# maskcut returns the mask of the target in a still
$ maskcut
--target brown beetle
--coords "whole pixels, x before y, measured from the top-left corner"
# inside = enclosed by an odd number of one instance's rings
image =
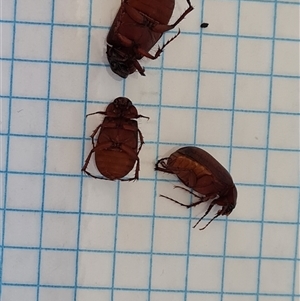
[[[190,0],[186,0],[189,6],[187,10],[179,17],[175,23],[168,25],[174,9],[175,4],[175,0],[122,0],[121,6],[115,18],[107,37],[107,57],[112,71],[121,77],[125,78],[137,69],[141,75],[145,76],[144,71],[138,61],[144,56],[153,60],[159,57],[164,48],[179,35],[180,31],[170,40],[160,48],[152,55],[148,52],[157,42],[164,32],[172,29],[183,20],[186,15],[193,10]]]
[[[178,149],[167,158],[163,158],[158,161],[155,166],[155,170],[161,171],[177,175],[178,178],[188,187],[199,193],[201,195],[194,194],[184,187],[175,186],[176,188],[180,188],[189,192],[201,200],[189,205],[183,204],[171,198],[161,195],[161,196],[173,201],[187,208],[192,207],[207,201],[211,201],[210,205],[205,213],[194,226],[194,229],[198,224],[210,211],[215,205],[223,206],[216,214],[201,230],[205,229],[214,219],[221,215],[225,215],[227,216],[232,212],[236,205],[237,195],[237,191],[231,176],[228,172],[217,160],[204,150],[196,147],[189,146]]]
[[[87,115],[101,114],[106,116],[104,119],[103,123],[96,128],[91,135],[93,147],[85,161],[82,171],[83,171],[90,176],[99,179],[129,181],[138,179],[140,163],[138,155],[144,142],[143,137],[138,127],[137,121],[133,120],[141,117],[150,119],[149,118],[138,114],[137,110],[130,100],[124,97],[118,97],[111,103],[107,107],[105,111],[98,111]],[[97,168],[103,176],[95,176],[86,170],[93,153],[95,153],[95,160]],[[125,176],[133,169],[136,162],[135,176],[127,179],[121,179]],[[100,129],[96,145],[95,144],[94,137]],[[140,141],[140,145],[138,147],[138,140]]]

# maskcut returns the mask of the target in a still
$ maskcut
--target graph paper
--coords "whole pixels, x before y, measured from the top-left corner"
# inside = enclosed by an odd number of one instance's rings
[[[180,27],[181,33],[156,61],[140,60],[146,71],[145,78],[136,73],[124,80],[111,73],[106,56],[106,37],[121,0],[63,0],[14,0],[1,2],[1,237],[1,301],[200,301],[299,301],[299,1],[209,0],[192,0],[194,10],[173,30],[164,35],[159,45],[174,36]],[[146,141],[140,153],[141,166],[139,182],[100,181],[84,176],[80,170],[91,148],[90,134],[104,120],[98,114],[85,119],[86,114],[105,109],[108,103],[120,96],[127,96],[142,114],[151,118],[137,121]],[[204,213],[209,204],[202,204],[190,210],[159,197],[161,193],[187,204],[195,199],[184,191],[172,188],[179,183],[176,176],[154,172],[154,163],[185,145],[195,145],[208,151],[231,173],[238,191],[237,206],[228,218],[219,217],[203,231],[192,227]],[[188,7],[186,0],[176,0],[173,21]],[[202,223],[206,223],[216,213],[217,207]],[[199,28],[202,22],[210,23],[208,28]],[[92,161],[90,169],[97,172]],[[150,53],[156,53],[157,44]]]

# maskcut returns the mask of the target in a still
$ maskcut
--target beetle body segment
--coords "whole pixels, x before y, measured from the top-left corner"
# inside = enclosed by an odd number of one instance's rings
[[[193,8],[191,5],[190,0],[186,0],[189,5],[188,9],[184,12],[174,24],[168,25],[174,9],[175,4],[175,0],[123,0],[109,32],[107,38],[107,55],[112,71],[122,77],[125,78],[137,69],[141,75],[145,75],[143,69],[138,62],[141,58],[145,56],[151,59],[156,59],[160,54],[165,46],[175,38],[178,34],[169,41],[161,48],[158,49],[155,55],[151,55],[149,51],[157,42],[161,37],[163,33],[175,27]]]
[[[110,104],[107,107],[106,111],[99,111],[88,115],[98,114],[102,114],[106,116],[102,124],[101,124],[96,128],[91,136],[93,147],[88,156],[82,169],[87,174],[95,178],[102,179],[115,180],[117,179],[125,181],[130,180],[137,180],[139,172],[139,159],[138,155],[144,141],[136,120],[131,119],[136,118],[145,117],[138,114],[137,110],[132,104],[130,100],[124,97],[119,97]],[[93,152],[95,156],[95,162],[98,170],[104,176],[95,176],[88,172],[87,168]],[[125,176],[132,170],[136,163],[135,177],[127,179],[121,179]],[[94,138],[99,130],[99,134],[95,145]]]
[[[133,168],[135,163],[138,159],[137,153],[138,149],[138,126],[136,120],[129,120],[121,118],[119,119],[106,117],[102,123],[97,141],[97,146],[95,150],[95,162],[98,169],[101,174],[111,180],[120,179],[127,175]]]
[[[212,201],[206,213],[198,222],[195,226],[201,221],[203,217],[207,215],[214,205],[223,206],[209,223],[215,218],[220,215],[224,215],[228,216],[236,206],[237,192],[231,176],[228,172],[217,160],[204,150],[196,147],[189,146],[178,149],[167,158],[163,158],[157,162],[155,169],[161,171],[174,174],[188,187],[199,193],[199,195],[193,194],[200,200],[190,205],[185,205],[167,197],[167,198],[188,208],[195,206],[203,202]]]

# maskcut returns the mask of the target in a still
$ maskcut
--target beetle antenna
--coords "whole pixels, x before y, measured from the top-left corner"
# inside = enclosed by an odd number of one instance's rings
[[[96,111],[98,112],[91,113],[86,115],[86,117],[93,115],[100,114],[106,114],[106,112],[102,111]]]
[[[149,120],[150,118],[146,116],[142,115],[137,115],[137,117],[135,117],[136,119],[139,118],[145,118]]]

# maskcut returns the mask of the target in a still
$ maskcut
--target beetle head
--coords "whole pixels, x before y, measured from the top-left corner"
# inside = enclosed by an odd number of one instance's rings
[[[137,110],[130,100],[128,98],[124,97],[118,97],[111,103],[107,106],[105,113],[106,116],[116,118],[121,117],[130,119],[132,118],[136,118],[139,116]]]
[[[235,185],[232,185],[234,186],[230,188],[226,196],[227,201],[227,205],[222,208],[222,215],[224,215],[228,216],[232,212],[236,205],[237,197],[237,190]]]
[[[198,225],[201,220],[210,212],[212,208],[216,205],[223,206],[220,210],[219,209],[215,215],[204,227],[200,228],[200,230],[204,230],[210,223],[220,215],[224,215],[228,216],[232,212],[236,205],[237,195],[237,190],[234,184],[225,194],[217,198],[212,201],[204,215],[202,216],[194,226],[194,228]]]
[[[138,63],[136,59],[131,59],[129,54],[115,47],[108,45],[107,46],[107,57],[112,71],[116,74],[123,78],[127,78],[128,75],[133,73],[137,68],[141,74],[141,69],[143,74],[143,70],[139,63]]]
[[[218,216],[220,215],[224,215],[228,216],[232,212],[236,205],[237,195],[237,190],[234,184],[233,186],[229,188],[227,192],[223,195],[221,196],[217,199],[215,201],[216,204],[222,206],[222,208],[217,212]]]

